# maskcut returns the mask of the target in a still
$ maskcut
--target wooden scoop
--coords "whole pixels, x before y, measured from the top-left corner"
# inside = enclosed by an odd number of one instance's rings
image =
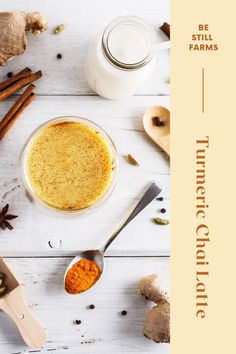
[[[5,281],[7,288],[7,292],[0,297],[0,308],[8,314],[12,319],[15,323],[19,330],[25,342],[28,346],[32,348],[36,348],[40,347],[45,343],[46,339],[46,333],[45,329],[41,326],[32,314],[29,309],[24,299],[21,286],[12,273],[5,261],[0,257],[0,271],[6,275],[6,279]]]
[[[170,146],[169,142],[170,128],[170,113],[168,109],[164,107],[160,106],[154,106],[147,109],[148,110],[144,113],[143,120],[143,125],[144,129],[151,139],[163,149],[168,155],[169,157],[170,153]],[[157,120],[164,123],[162,123],[163,125],[158,126],[156,123]]]

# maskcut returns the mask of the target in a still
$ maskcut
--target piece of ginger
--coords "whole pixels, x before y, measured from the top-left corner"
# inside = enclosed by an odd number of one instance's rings
[[[151,275],[145,277],[141,280],[139,284],[139,288],[141,292],[148,300],[152,301],[157,304],[159,302],[163,300],[169,301],[169,298],[166,290],[165,289],[159,276],[155,274],[151,274]]]
[[[16,57],[24,52],[27,46],[27,41],[26,32],[31,30],[33,35],[37,35],[49,28],[46,20],[43,14],[37,11],[32,13],[18,12],[1,12],[0,15],[0,66],[6,65],[6,62]]]
[[[159,276],[155,274],[151,274],[140,281],[139,286],[140,291],[147,299],[156,303],[156,306],[151,309],[147,315],[145,320],[143,333],[146,337],[155,341],[156,342],[163,342],[170,343],[170,308],[169,297],[167,293],[163,287],[161,280]]]
[[[158,343],[163,343],[161,342],[169,343],[170,341],[170,306],[169,302],[165,301],[163,301],[151,309],[148,313],[145,320],[143,332],[146,337]]]

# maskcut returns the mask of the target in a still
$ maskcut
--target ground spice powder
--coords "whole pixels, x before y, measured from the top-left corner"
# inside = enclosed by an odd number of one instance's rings
[[[85,291],[88,289],[96,282],[100,275],[100,270],[96,263],[96,262],[90,260],[83,258],[85,259],[82,259],[76,263],[68,270],[65,281],[65,287],[67,292],[71,294],[77,294]]]

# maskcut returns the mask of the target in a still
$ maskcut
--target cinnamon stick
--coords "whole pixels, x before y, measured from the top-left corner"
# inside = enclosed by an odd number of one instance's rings
[[[26,99],[33,91],[35,89],[35,85],[32,84],[28,86],[23,93],[18,99],[8,112],[1,121],[0,124],[0,132],[4,127],[11,119],[13,116],[21,106]]]
[[[36,96],[34,93],[30,93],[30,94],[25,100],[20,107],[16,112],[11,118],[9,121],[3,128],[0,132],[0,140],[4,139],[3,138],[9,130],[14,124],[21,114],[30,103],[34,100]]]
[[[165,35],[170,39],[170,25],[166,22],[164,22],[160,28]]]
[[[31,70],[27,67],[21,71],[15,75],[14,75],[10,78],[0,83],[0,91],[4,89],[12,84],[17,81],[21,79],[30,75],[31,74]]]
[[[37,80],[42,76],[42,72],[40,71],[37,72],[32,74],[31,74],[28,76],[17,81],[0,92],[0,101],[2,101],[16,92],[28,84],[33,82]]]

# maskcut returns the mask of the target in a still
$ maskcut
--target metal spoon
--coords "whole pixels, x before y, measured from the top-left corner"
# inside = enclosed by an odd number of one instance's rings
[[[121,226],[114,232],[103,247],[99,250],[90,250],[84,251],[78,254],[70,263],[65,273],[64,280],[64,288],[67,293],[65,286],[65,281],[68,270],[76,263],[83,258],[95,261],[98,266],[100,270],[100,277],[102,273],[104,268],[104,254],[107,249],[114,240],[119,234],[129,223],[131,221],[153,200],[160,194],[161,190],[157,185],[153,182],[147,189],[138,203],[131,213]],[[74,295],[72,294],[69,293],[70,295]],[[90,287],[88,290],[92,288]]]

